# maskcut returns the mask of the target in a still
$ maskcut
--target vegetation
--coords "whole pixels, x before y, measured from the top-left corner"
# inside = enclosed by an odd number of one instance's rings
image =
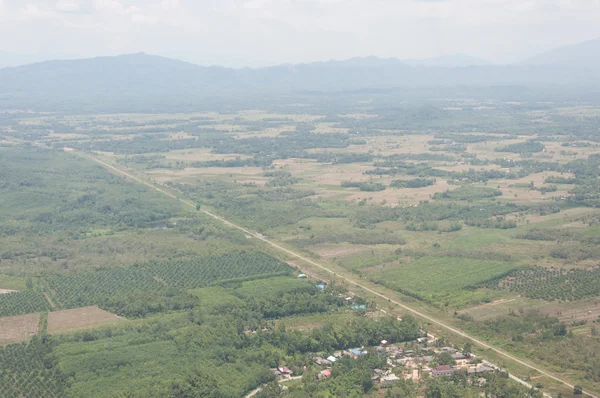
[[[44,320],[38,337],[26,345],[6,347],[32,363],[20,366],[14,358],[1,361],[0,390],[25,396],[239,397],[266,383],[259,396],[358,396],[438,397],[445,396],[536,397],[539,393],[516,387],[499,373],[486,376],[485,386],[473,385],[465,375],[383,385],[371,380],[374,370],[387,366],[375,353],[334,364],[329,378],[319,380],[311,358],[317,351],[321,357],[338,349],[378,344],[378,339],[403,342],[422,335],[419,325],[408,317],[371,319],[372,304],[327,281],[295,278],[293,268],[266,254],[260,240],[208,218],[207,210],[309,257],[319,255],[335,273],[343,266],[356,276],[396,290],[431,315],[440,310],[457,316],[454,324],[520,357],[539,363],[594,391],[600,384],[597,327],[592,315],[583,320],[560,314],[562,306],[579,307],[600,296],[595,259],[600,258],[599,221],[600,194],[597,119],[593,97],[586,97],[587,108],[574,108],[579,99],[535,94],[533,90],[489,88],[484,95],[496,104],[488,108],[480,91],[467,87],[454,99],[437,95],[434,106],[418,106],[438,89],[416,93],[410,88],[385,92],[304,93],[251,103],[267,112],[236,112],[249,104],[245,98],[223,104],[214,98],[205,110],[226,109],[227,113],[127,114],[28,113],[0,113],[0,289],[20,291],[0,295],[0,317],[94,305],[134,321],[63,335],[46,336]],[[195,205],[196,210],[85,159],[83,150]],[[282,392],[268,368],[285,365],[304,378]],[[494,301],[480,321],[478,306]],[[520,138],[521,143],[505,145],[497,142]],[[526,98],[521,104],[507,103],[520,95]],[[433,185],[452,188],[433,194]],[[439,356],[437,363],[451,363],[446,356]],[[550,123],[538,123],[540,111]],[[463,93],[473,105],[464,106]],[[350,310],[360,303],[366,310]]]
[[[50,306],[43,294],[37,291],[26,290],[21,292],[15,292],[4,294],[0,294],[0,316],[3,317],[38,312],[49,311]]]
[[[371,181],[356,182],[352,181],[343,181],[341,184],[342,187],[349,188],[358,188],[362,191],[372,192],[385,190],[386,186],[380,183],[375,182]]]
[[[56,358],[53,354],[52,343],[35,337],[28,343],[8,346],[0,350],[0,388],[3,397],[9,398],[32,397],[55,397],[64,396],[65,389],[68,385],[67,377],[58,370]]]
[[[138,290],[145,291],[153,291],[166,287],[189,289],[203,287],[217,283],[287,274],[291,273],[291,268],[275,259],[262,253],[250,252],[238,252],[220,256],[206,257],[199,257],[194,260],[182,261],[174,261],[167,263],[149,263],[127,268],[117,268],[101,269],[94,271],[85,271],[63,275],[56,274],[47,277],[47,283],[59,306],[66,308],[74,308],[101,303],[114,296]],[[109,308],[113,308],[116,303],[107,302]]]
[[[580,269],[558,269],[538,267],[532,267],[517,271],[500,280],[494,280],[487,282],[487,286],[519,292],[529,297],[547,300],[567,300],[571,301],[600,295],[600,268],[596,268],[592,270]]]
[[[449,189],[448,191],[435,193],[432,198],[435,200],[469,200],[469,201],[500,196],[503,194],[499,189],[491,188],[470,186],[466,186],[450,191]]]
[[[502,147],[496,149],[497,152],[503,152],[524,153],[532,153],[541,152],[545,150],[545,146],[541,143],[536,141],[527,141],[525,142],[512,144]]]
[[[393,188],[420,188],[430,186],[435,184],[436,180],[434,179],[417,178],[410,180],[395,180],[391,182],[390,187]]]

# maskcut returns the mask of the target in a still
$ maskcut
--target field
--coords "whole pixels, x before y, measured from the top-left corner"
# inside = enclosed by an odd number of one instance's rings
[[[56,311],[48,313],[48,333],[53,334],[65,333],[108,325],[123,320],[116,315],[102,310],[96,306],[66,310]]]
[[[0,346],[29,341],[31,337],[37,334],[40,317],[40,313],[33,313],[31,314],[0,318]]]
[[[426,301],[437,302],[441,300],[451,300],[452,293],[468,294],[463,291],[478,285],[499,274],[508,272],[515,269],[515,265],[508,262],[485,260],[450,258],[442,257],[423,257],[395,267],[389,267],[370,274],[371,278],[379,283],[392,287],[412,296],[418,297]]]

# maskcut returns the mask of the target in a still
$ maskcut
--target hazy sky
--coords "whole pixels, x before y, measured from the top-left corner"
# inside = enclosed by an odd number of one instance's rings
[[[78,57],[138,52],[142,51],[174,57],[202,64],[221,64],[231,66],[256,66],[292,62],[303,62],[371,55],[385,57],[416,58],[463,53],[502,63],[511,62],[557,46],[600,37],[600,0],[0,0],[0,52]]]

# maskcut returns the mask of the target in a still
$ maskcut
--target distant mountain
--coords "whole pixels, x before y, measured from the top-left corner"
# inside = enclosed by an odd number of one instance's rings
[[[459,67],[482,66],[488,66],[492,64],[489,61],[482,59],[461,54],[441,56],[418,60],[412,59],[402,61],[406,64],[412,66],[446,67]]]
[[[600,38],[597,39],[560,47],[540,54],[520,62],[520,64],[527,65],[555,65],[588,68],[600,68]]]
[[[25,65],[37,62],[41,62],[45,61],[59,58],[57,55],[49,54],[26,54],[7,52],[0,52],[0,69],[2,68],[18,66]],[[59,57],[64,58],[66,57]]]
[[[226,107],[246,101],[266,101],[267,97],[276,98],[296,93],[375,92],[402,87],[512,86],[519,85],[528,86],[573,85],[585,87],[600,84],[600,69],[578,68],[558,65],[488,66],[459,66],[454,57],[454,67],[430,65],[410,66],[400,60],[371,57],[308,64],[284,65],[254,69],[249,68],[235,69],[214,66],[206,67],[158,56],[141,53],[111,57],[43,62],[22,66],[0,69],[0,108],[29,108],[58,111],[93,110],[118,111],[123,109],[144,111],[193,109],[200,103],[210,106],[219,103]],[[452,65],[447,58],[443,63]]]

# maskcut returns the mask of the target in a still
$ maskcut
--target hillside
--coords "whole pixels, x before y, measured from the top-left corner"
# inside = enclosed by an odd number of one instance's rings
[[[113,57],[102,57],[90,59],[51,61],[10,68],[0,69],[0,109],[31,108],[42,110],[72,110],[75,102],[79,109],[110,111],[129,110],[181,110],[181,106],[193,107],[200,103],[230,107],[241,101],[258,100],[303,92],[327,93],[369,89],[390,89],[408,86],[412,87],[499,86],[545,86],[557,84],[579,86],[600,84],[600,71],[560,66],[474,66],[465,67],[410,66],[397,59],[382,59],[374,57],[296,65],[283,65],[254,69],[233,69],[221,67],[205,67],[163,57],[140,53]]]
[[[404,60],[403,62],[408,65],[415,66],[447,67],[451,68],[458,67],[483,66],[488,66],[492,63],[483,59],[462,54],[451,55],[441,56],[424,59],[418,59]]]
[[[560,47],[540,54],[522,61],[521,64],[528,65],[557,65],[575,67],[592,68],[596,68],[600,67],[600,38],[597,39]]]

